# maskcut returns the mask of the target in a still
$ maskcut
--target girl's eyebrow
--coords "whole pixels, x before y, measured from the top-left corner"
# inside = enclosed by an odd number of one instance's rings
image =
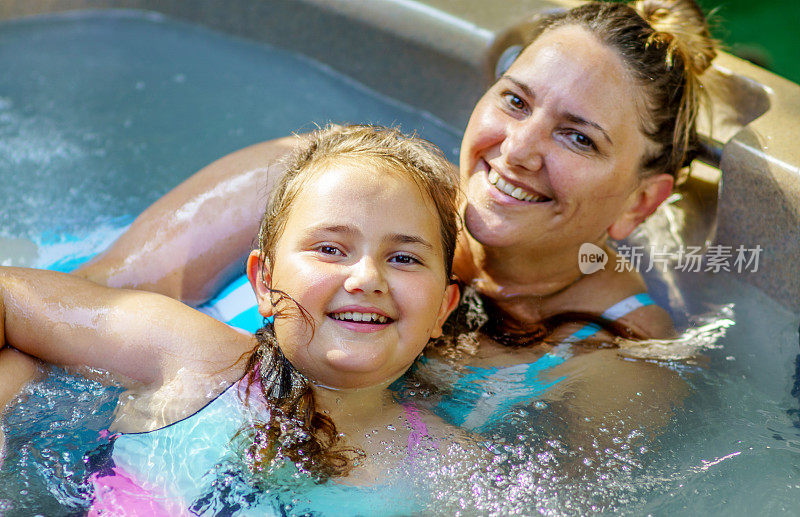
[[[393,233],[384,238],[385,241],[393,243],[406,244],[418,244],[429,250],[433,250],[434,246],[426,240],[419,236],[415,235],[402,234],[398,233]]]
[[[383,242],[402,244],[418,244],[430,250],[434,249],[433,245],[425,239],[418,235],[399,233],[392,233],[383,238]],[[308,235],[312,235],[316,233],[333,233],[342,234],[350,236],[357,236],[362,233],[355,227],[348,225],[323,225],[309,227],[306,231]]]
[[[607,132],[603,127],[596,123],[571,112],[565,112],[561,115],[571,122],[578,124],[592,127],[600,131],[607,141],[612,145],[614,144]],[[506,74],[504,74],[501,78],[507,80],[512,83],[524,93],[524,95],[530,98],[535,98],[534,92],[524,83]]]
[[[327,225],[323,224],[321,225],[313,226],[306,228],[306,233],[311,234],[319,232],[322,233],[337,233],[351,235],[356,235],[361,232],[359,232],[354,228],[350,226],[346,225]]]

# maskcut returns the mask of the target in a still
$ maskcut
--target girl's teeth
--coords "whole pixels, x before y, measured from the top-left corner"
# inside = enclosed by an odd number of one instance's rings
[[[342,321],[367,322],[387,323],[387,317],[374,313],[343,312],[345,313],[337,313],[332,315],[333,318]]]

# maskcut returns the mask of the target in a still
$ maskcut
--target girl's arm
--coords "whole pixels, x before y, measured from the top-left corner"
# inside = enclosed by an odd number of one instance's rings
[[[132,225],[107,251],[73,273],[98,283],[112,287],[134,288],[160,293],[193,305],[206,301],[237,274],[243,272],[243,260],[251,249],[269,193],[285,170],[281,159],[290,153],[301,137],[291,136],[257,144],[225,156],[204,168],[176,187],[139,215]]]
[[[125,384],[156,387],[168,382],[178,375],[210,375],[228,371],[254,344],[252,336],[247,336],[170,298],[152,293],[108,288],[71,275],[23,268],[0,268],[0,346],[8,344],[22,352],[48,362],[65,366],[85,366],[107,370]],[[0,384],[11,385],[4,377]]]
[[[0,379],[4,380],[0,384],[0,421],[5,410],[9,404],[26,384],[36,379],[38,375],[38,361],[10,347],[0,348]],[[0,467],[2,466],[5,455],[5,438],[3,430],[0,425]]]

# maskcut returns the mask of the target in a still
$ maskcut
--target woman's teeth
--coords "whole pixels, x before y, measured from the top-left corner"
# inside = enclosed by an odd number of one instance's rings
[[[488,175],[488,181],[502,192],[518,200],[529,202],[534,202],[549,201],[548,197],[530,194],[524,191],[522,188],[513,186],[500,177],[495,171],[491,170]]]
[[[374,313],[346,312],[341,313],[331,313],[331,318],[341,321],[366,322],[386,323],[389,319],[387,317]]]

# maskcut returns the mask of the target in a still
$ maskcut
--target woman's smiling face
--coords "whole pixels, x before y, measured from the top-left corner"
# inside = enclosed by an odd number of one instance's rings
[[[457,300],[457,287],[450,284],[446,276],[439,220],[431,201],[414,182],[399,172],[361,160],[335,160],[311,174],[293,202],[284,230],[277,244],[270,286],[291,296],[313,319],[314,331],[298,316],[294,303],[272,296],[277,312],[285,311],[287,315],[277,315],[275,323],[276,335],[282,351],[295,367],[315,382],[333,388],[359,388],[389,383],[401,375],[422,351],[430,337],[440,334],[442,325]],[[267,296],[259,300],[263,312],[269,312],[271,303]]]
[[[491,247],[516,247],[521,250],[555,250],[603,240],[609,228],[635,201],[639,170],[648,142],[640,127],[637,105],[638,88],[632,84],[619,57],[587,31],[577,26],[568,26],[546,31],[522,53],[506,73],[479,101],[470,119],[462,144],[460,161],[462,186],[466,195],[465,223],[468,231],[478,242]]]

